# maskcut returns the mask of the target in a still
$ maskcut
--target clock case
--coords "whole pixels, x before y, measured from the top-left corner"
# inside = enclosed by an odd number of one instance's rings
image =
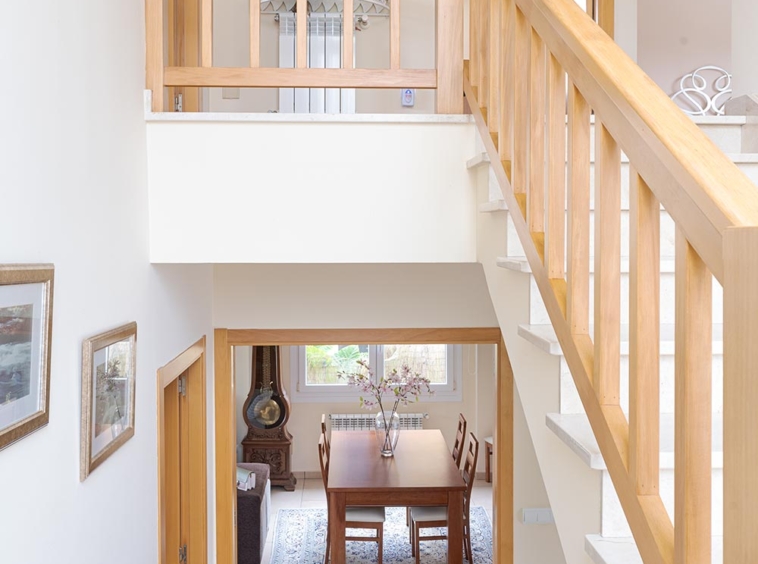
[[[293,491],[297,481],[291,470],[292,435],[285,429],[291,408],[286,393],[281,384],[281,375],[280,350],[278,346],[252,346],[251,387],[247,398],[243,406],[242,415],[249,431],[242,442],[243,454],[243,461],[247,463],[264,463],[270,466],[271,485],[282,486],[288,491]]]

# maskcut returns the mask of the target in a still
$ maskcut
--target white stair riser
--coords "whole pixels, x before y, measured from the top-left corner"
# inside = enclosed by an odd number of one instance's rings
[[[660,274],[660,322],[666,324],[673,324],[675,320],[675,275],[672,271]],[[530,276],[530,324],[537,325],[547,325],[551,323],[533,276]],[[621,273],[620,301],[621,305],[621,324],[629,324],[629,273]],[[714,279],[712,287],[713,323],[721,323],[723,316],[723,290],[720,284]],[[593,324],[594,308],[594,273],[590,273],[590,323]]]
[[[660,358],[660,413],[673,413],[675,400],[675,362],[673,354],[662,354]],[[566,414],[585,413],[566,361],[562,356],[560,364],[560,413]],[[723,354],[714,354],[712,361],[712,412],[717,413],[723,412]],[[620,403],[624,412],[628,414],[629,396],[629,355],[622,355],[620,362]]]
[[[602,471],[602,502],[601,533],[602,537],[628,537],[632,535],[609,475],[607,471]],[[723,535],[723,470],[715,467],[712,471],[712,535],[717,536]],[[659,487],[661,497],[672,521],[674,517],[674,471],[670,469],[661,471]]]

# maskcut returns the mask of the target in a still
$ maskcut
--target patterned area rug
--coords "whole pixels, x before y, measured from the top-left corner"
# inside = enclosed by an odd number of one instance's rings
[[[325,509],[280,509],[277,514],[274,537],[274,542],[270,564],[322,564],[325,547],[327,520]],[[408,529],[405,523],[405,508],[393,507],[388,509],[384,529],[384,539],[383,562],[387,564],[415,564],[415,559],[411,556]],[[471,506],[472,544],[474,564],[492,564],[492,528],[484,508],[480,506]],[[377,543],[361,542],[347,542],[347,562],[353,564],[369,564],[377,561]],[[444,564],[447,560],[447,541],[428,541],[421,543],[421,564]],[[350,535],[372,535],[373,531],[348,530]],[[435,534],[435,529],[425,529],[422,534],[429,535]]]

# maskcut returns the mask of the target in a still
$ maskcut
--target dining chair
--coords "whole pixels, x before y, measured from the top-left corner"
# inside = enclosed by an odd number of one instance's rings
[[[455,440],[452,451],[452,456],[457,468],[460,468],[464,447],[466,428],[467,430],[467,422],[462,413],[459,413],[458,424]],[[406,507],[406,525],[410,527],[410,507]]]
[[[347,507],[345,529],[372,529],[376,531],[376,536],[346,536],[345,541],[366,541],[378,543],[378,552],[377,563],[382,564],[383,546],[383,527],[385,519],[385,507]],[[326,492],[328,484],[329,454],[326,445],[326,435],[322,432],[319,441],[319,459],[323,483]],[[330,537],[328,520],[329,510],[329,497],[327,491],[327,531],[324,564],[328,564],[330,553]]]
[[[410,531],[411,550],[417,564],[420,564],[420,541],[446,540],[448,535],[420,536],[420,530],[424,528],[436,528],[447,527],[447,506],[432,506],[430,507],[411,507],[410,512],[411,525]],[[469,564],[473,564],[473,556],[471,544],[470,523],[470,503],[476,469],[479,447],[479,442],[471,432],[468,450],[462,472],[462,476],[466,485],[464,496],[463,517],[464,552]]]
[[[330,452],[330,445],[326,428],[326,415],[322,413],[321,420],[321,431],[324,437],[324,444],[326,451],[327,457]]]

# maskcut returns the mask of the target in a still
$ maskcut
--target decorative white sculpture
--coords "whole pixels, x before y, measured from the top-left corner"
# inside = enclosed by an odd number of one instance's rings
[[[686,113],[693,116],[724,115],[724,105],[732,93],[731,84],[731,74],[721,67],[713,66],[703,66],[696,69],[691,73],[684,75],[680,80],[679,85],[680,89],[670,97]],[[707,73],[713,77],[710,83],[702,73]],[[687,104],[686,108],[681,104]]]

